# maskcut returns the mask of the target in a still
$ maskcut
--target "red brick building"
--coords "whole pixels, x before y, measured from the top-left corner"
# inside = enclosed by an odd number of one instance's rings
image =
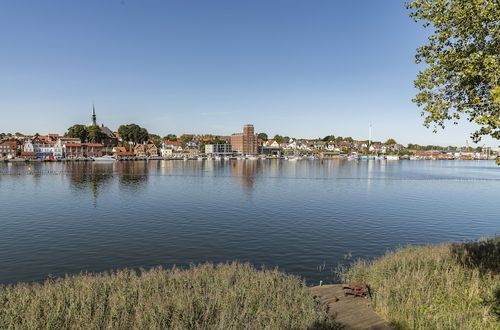
[[[248,124],[243,127],[243,133],[236,133],[231,136],[231,141],[232,151],[245,155],[252,155],[258,153],[258,147],[257,138],[254,132],[254,128],[252,124]]]

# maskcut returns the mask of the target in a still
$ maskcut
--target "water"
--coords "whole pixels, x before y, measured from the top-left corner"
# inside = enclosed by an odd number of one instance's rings
[[[431,243],[453,240],[474,239],[500,232],[500,168],[491,161],[302,161],[292,162],[276,160],[200,161],[195,160],[103,163],[0,163],[0,283],[44,280],[49,274],[56,276],[84,271],[102,271],[124,267],[181,266],[207,261],[219,262],[237,260],[248,261],[257,266],[278,267],[286,272],[300,275],[310,284],[333,281],[332,270],[340,263],[346,263],[345,256],[372,258],[401,245]]]

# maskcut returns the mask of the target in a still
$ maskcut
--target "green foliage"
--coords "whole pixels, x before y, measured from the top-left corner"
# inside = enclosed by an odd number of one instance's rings
[[[281,143],[285,142],[283,137],[280,135],[276,134],[273,139],[275,141],[278,143]]]
[[[88,127],[88,140],[93,143],[100,143],[102,138],[100,127],[96,125],[93,125]]]
[[[139,275],[134,271],[125,270],[100,274],[85,274],[47,281],[43,284],[22,284],[0,288],[0,328],[13,329],[284,329],[308,329],[312,328],[333,329],[336,325],[327,319],[326,311],[315,301],[304,284],[296,277],[284,274],[276,270],[256,270],[247,264],[232,263],[215,265],[207,264],[194,267],[188,270],[155,268],[150,270],[142,270]]]
[[[174,134],[169,134],[163,137],[165,138],[162,139],[169,141],[177,141],[177,136]]]
[[[396,140],[391,138],[390,138],[384,143],[387,145],[393,145],[397,144]]]
[[[444,244],[432,246],[412,247],[401,248],[394,252],[388,252],[384,257],[370,262],[359,260],[342,276],[345,282],[365,282],[370,285],[372,292],[372,303],[376,311],[401,329],[498,329],[500,306],[500,273],[498,273],[498,261],[500,257],[499,245],[500,237],[479,242],[459,244]]]
[[[89,132],[86,126],[80,124],[76,124],[70,127],[69,127],[67,132],[65,133],[65,137],[73,138],[77,138],[81,140],[82,142],[86,142],[88,138]]]
[[[143,128],[136,124],[130,124],[126,125],[121,125],[118,129],[118,131],[121,136],[122,140],[127,142],[131,142],[135,144],[139,144],[143,143],[147,141],[149,137],[149,135],[148,131],[144,128]]]
[[[333,135],[329,135],[327,136],[326,136],[321,140],[325,142],[335,141],[335,136]]]
[[[183,142],[184,143],[185,143],[189,142],[193,140],[194,136],[193,134],[184,134],[180,136],[179,140]]]
[[[268,140],[268,134],[266,133],[262,133],[264,132],[257,134],[257,138],[259,138],[265,141]]]
[[[154,134],[149,134],[149,138],[153,144],[157,147],[161,147],[160,146],[162,142],[162,138],[158,135]]]
[[[420,91],[413,100],[417,105],[422,107],[422,115],[425,116],[424,124],[427,128],[433,123],[435,131],[438,127],[444,128],[446,121],[453,120],[455,124],[464,114],[469,121],[477,123],[480,128],[472,134],[473,141],[478,142],[484,134],[500,140],[500,1],[496,0],[415,0],[405,4],[410,11],[410,15],[416,22],[423,21],[425,27],[432,27],[432,32],[426,45],[417,48],[416,64],[425,63],[427,67],[418,73],[415,85]]]
[[[408,149],[425,150],[458,150],[459,148],[455,146],[448,146],[430,145],[421,145],[409,143],[407,147]]]

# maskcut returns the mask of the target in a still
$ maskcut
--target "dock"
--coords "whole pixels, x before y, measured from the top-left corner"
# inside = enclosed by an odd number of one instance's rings
[[[362,329],[383,330],[396,329],[375,312],[374,312],[370,305],[370,299],[366,299],[361,297],[345,296],[341,284],[334,284],[332,285],[326,285],[311,287],[310,292],[312,295],[317,297],[322,304],[327,306],[329,316],[342,325],[344,329]],[[339,298],[336,302],[334,297]]]

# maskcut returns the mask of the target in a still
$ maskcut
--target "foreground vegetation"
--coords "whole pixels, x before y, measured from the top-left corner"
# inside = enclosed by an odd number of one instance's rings
[[[384,257],[370,262],[358,260],[343,276],[345,282],[358,281],[367,282],[371,286],[373,298],[372,303],[376,311],[399,328],[408,329],[500,329],[500,236],[476,242],[442,244],[433,246],[407,247],[388,253]]]
[[[326,313],[310,295],[304,283],[296,277],[284,274],[276,270],[256,270],[247,264],[232,263],[219,265],[205,264],[186,270],[176,269],[166,270],[159,268],[137,272],[127,270],[98,274],[85,274],[47,281],[42,284],[21,284],[0,288],[0,329],[36,328],[57,329],[192,329],[334,329],[334,324],[326,319]]]

